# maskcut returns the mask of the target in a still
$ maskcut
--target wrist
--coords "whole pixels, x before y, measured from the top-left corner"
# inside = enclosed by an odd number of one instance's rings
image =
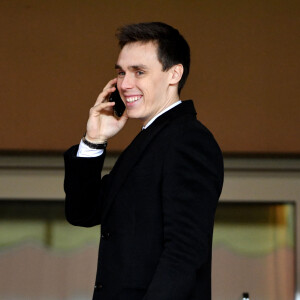
[[[85,133],[82,139],[82,142],[86,145],[92,149],[105,149],[107,145],[107,141],[103,139],[91,139],[86,136],[86,134]]]
[[[93,138],[91,137],[86,133],[82,136],[89,142],[95,144],[100,144],[107,143],[107,138],[101,136],[97,138]]]

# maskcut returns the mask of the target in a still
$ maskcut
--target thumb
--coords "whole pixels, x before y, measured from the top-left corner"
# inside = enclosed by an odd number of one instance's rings
[[[124,126],[129,118],[127,114],[127,113],[126,109],[123,114],[119,119],[118,122],[121,128]]]

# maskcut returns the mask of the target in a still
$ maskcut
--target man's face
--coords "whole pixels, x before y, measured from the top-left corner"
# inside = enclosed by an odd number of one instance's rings
[[[120,52],[116,66],[117,74],[117,86],[122,99],[126,106],[128,117],[140,119],[144,125],[161,111],[179,99],[170,98],[169,84],[170,82],[170,72],[166,71],[167,72],[162,71],[162,66],[157,57],[157,45],[151,42],[146,43],[134,42],[135,43],[126,44]]]

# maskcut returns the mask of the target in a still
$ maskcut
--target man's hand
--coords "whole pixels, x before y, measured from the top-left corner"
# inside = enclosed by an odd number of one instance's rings
[[[114,116],[113,106],[115,105],[115,102],[108,102],[108,98],[110,94],[116,90],[115,85],[118,79],[114,78],[115,79],[110,80],[98,97],[96,102],[94,106],[90,109],[88,123],[87,121],[87,126],[86,139],[93,143],[102,143],[117,134],[124,126],[128,118],[126,111],[126,109],[124,113],[119,119]]]

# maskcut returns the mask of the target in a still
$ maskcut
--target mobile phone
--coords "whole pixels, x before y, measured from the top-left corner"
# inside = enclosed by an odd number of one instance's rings
[[[118,90],[116,86],[116,90],[112,93],[111,94],[109,98],[109,102],[115,102],[114,109],[115,114],[119,117],[121,117],[123,114],[126,108],[124,103],[121,98]]]

